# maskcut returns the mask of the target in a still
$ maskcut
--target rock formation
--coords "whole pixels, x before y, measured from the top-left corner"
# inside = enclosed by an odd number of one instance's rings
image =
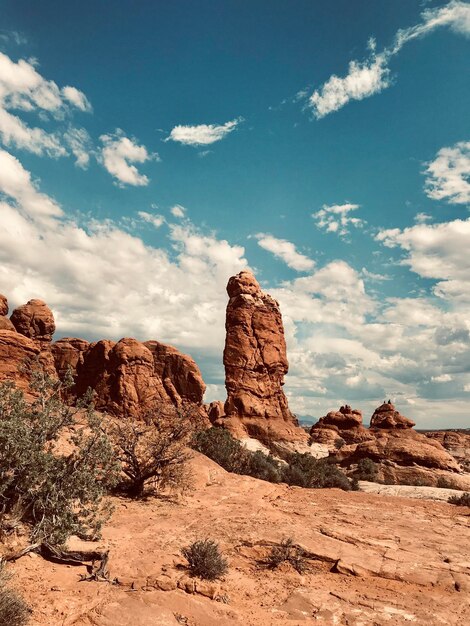
[[[385,402],[375,410],[370,422],[370,428],[391,429],[407,429],[415,427],[415,422],[405,417],[398,412],[390,401]]]
[[[31,339],[45,343],[50,342],[55,331],[55,322],[52,312],[45,302],[37,299],[33,299],[26,304],[16,308],[13,312],[10,319],[18,333],[19,333]]]
[[[5,316],[0,316],[0,380],[12,380],[27,391],[30,373],[22,367],[25,360],[38,359],[40,363],[49,373],[62,379],[70,369],[75,384],[70,391],[70,398],[80,398],[89,387],[93,390],[96,409],[118,416],[138,417],[157,403],[170,403],[177,406],[189,403],[201,408],[205,388],[200,371],[193,359],[170,346],[154,341],[143,343],[126,337],[118,342],[103,340],[91,344],[86,340],[67,337],[51,343],[55,327],[54,316],[48,306],[40,300],[31,300],[26,304],[15,309],[9,321]],[[0,311],[8,313],[7,299],[2,296],[0,300]]]
[[[361,410],[353,409],[348,405],[340,407],[339,411],[331,411],[312,426],[310,433],[311,441],[317,443],[325,444],[332,451],[339,445],[338,442],[350,444],[357,443],[373,438],[373,434],[363,426],[362,421],[363,419]]]
[[[247,271],[243,271],[230,279],[227,286],[229,298],[226,314],[226,339],[223,360],[225,368],[225,381],[227,392],[227,399],[225,403],[225,424],[235,430],[241,425],[249,435],[263,439],[305,439],[305,434],[299,427],[295,416],[290,412],[285,394],[282,389],[284,377],[288,370],[284,332],[281,314],[278,303],[270,296],[263,293],[253,274]]]

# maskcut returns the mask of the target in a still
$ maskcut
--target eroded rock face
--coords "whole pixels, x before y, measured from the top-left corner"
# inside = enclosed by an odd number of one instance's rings
[[[275,438],[294,437],[300,435],[296,418],[289,410],[287,399],[282,389],[284,377],[288,370],[284,332],[281,314],[278,303],[270,296],[263,293],[253,274],[245,270],[230,279],[226,290],[230,298],[226,314],[226,339],[223,359],[225,368],[225,381],[227,392],[227,399],[225,403],[225,414],[230,420],[240,419],[248,432],[256,437],[265,434]]]
[[[7,315],[9,310],[7,298],[2,294],[0,294],[0,316],[5,316]]]
[[[34,361],[40,356],[40,347],[33,341],[13,330],[0,330],[0,381],[11,380],[22,390],[28,390],[29,384],[29,372],[24,366],[29,362]]]
[[[10,320],[5,316],[0,316],[0,330],[7,330],[11,331],[16,332],[16,330],[14,326]]]
[[[66,337],[59,340],[51,345],[51,350],[54,360],[56,371],[61,379],[65,376],[66,372],[70,369],[72,376],[76,377],[77,369],[83,362],[83,355],[91,344],[87,341],[82,339]]]
[[[55,331],[55,324],[54,317],[51,310],[43,300],[33,299],[26,304],[16,308],[13,312],[10,319],[18,333],[22,334],[26,337],[42,342],[50,342]]]
[[[95,405],[97,409],[119,416],[139,417],[156,405],[170,403],[176,406],[186,403],[201,405],[205,387],[200,371],[191,357],[182,354],[173,347],[154,341],[143,343],[131,338],[125,338],[116,343],[105,340],[99,341],[89,345],[84,352],[69,350],[70,340],[68,340],[67,351],[76,361],[76,377],[75,394],[80,397],[90,387],[95,393]],[[62,356],[66,353],[65,349],[60,348]]]
[[[415,427],[415,422],[405,417],[398,412],[390,401],[383,404],[376,409],[371,419],[370,424],[370,428],[391,429],[407,429]]]

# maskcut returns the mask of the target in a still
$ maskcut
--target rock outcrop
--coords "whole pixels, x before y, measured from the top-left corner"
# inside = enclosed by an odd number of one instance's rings
[[[332,452],[344,443],[350,444],[357,443],[373,438],[373,434],[363,426],[363,419],[362,412],[357,409],[352,409],[348,404],[340,407],[339,411],[331,411],[325,416],[319,419],[317,423],[313,425],[310,431],[311,441],[320,444],[325,444]]]
[[[42,300],[30,300],[28,303],[15,309],[10,320],[3,315],[0,316],[0,380],[13,380],[23,389],[28,390],[30,374],[22,365],[28,360],[37,359],[47,372],[62,379],[70,369],[75,384],[69,391],[69,399],[81,397],[90,387],[93,391],[96,409],[118,416],[137,417],[156,405],[170,403],[176,406],[187,404],[199,407],[198,412],[203,415],[202,403],[205,387],[200,371],[193,359],[172,347],[156,341],[141,342],[127,337],[116,342],[106,340],[90,343],[83,339],[67,337],[51,343],[55,328],[54,315]],[[8,313],[8,303],[3,295],[0,299],[0,312]]]
[[[415,422],[405,417],[398,412],[390,400],[377,408],[372,416],[370,423],[370,428],[391,429],[407,429],[415,427]]]
[[[46,343],[52,341],[52,337],[55,331],[55,323],[53,313],[46,303],[41,300],[33,299],[26,304],[18,307],[13,311],[10,319],[18,333],[37,341]]]
[[[249,435],[262,439],[305,439],[305,433],[298,426],[298,422],[289,409],[287,399],[283,391],[284,377],[288,370],[288,365],[283,325],[279,305],[271,296],[264,294],[252,273],[247,271],[243,271],[230,279],[227,286],[229,298],[226,314],[226,339],[223,359],[225,368],[225,381],[227,392],[224,423],[233,430],[241,425]]]

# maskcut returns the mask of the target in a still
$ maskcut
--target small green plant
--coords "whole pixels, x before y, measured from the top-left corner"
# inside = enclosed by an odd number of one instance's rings
[[[19,594],[9,587],[8,584],[10,577],[5,570],[4,566],[0,561],[0,625],[5,626],[24,626],[28,623],[31,610]]]
[[[196,541],[181,550],[182,554],[187,560],[191,574],[207,580],[214,580],[223,576],[228,570],[228,565],[226,560],[223,556],[217,543],[209,539]]]
[[[337,450],[340,450],[345,444],[346,443],[344,439],[340,438],[336,438],[334,442],[334,445]]]
[[[109,515],[109,508],[101,501],[107,490],[116,481],[117,469],[114,452],[97,416],[85,401],[75,410],[65,404],[62,398],[68,384],[59,382],[39,368],[31,373],[31,389],[36,398],[31,402],[26,401],[23,393],[10,382],[0,384],[0,497],[2,504],[0,515],[0,528],[7,533],[22,523],[29,528],[32,544],[48,543],[52,545],[62,545],[72,533],[85,538],[98,537],[102,525]],[[79,424],[76,419],[78,411],[82,412]]]
[[[378,478],[378,467],[376,463],[370,458],[366,457],[359,460],[355,474],[355,478],[358,480],[370,481],[371,482],[376,482]]]
[[[448,503],[460,506],[463,506],[470,507],[470,492],[466,492],[462,494],[450,496],[448,500]]]
[[[296,571],[302,574],[307,570],[308,564],[304,550],[299,546],[295,544],[292,538],[285,538],[277,545],[272,548],[266,560],[266,565],[271,569],[275,569],[284,562],[288,562]]]

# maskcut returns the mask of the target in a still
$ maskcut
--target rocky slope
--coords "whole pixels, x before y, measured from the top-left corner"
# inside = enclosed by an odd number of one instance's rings
[[[190,626],[251,626],[320,624],[357,625],[465,625],[470,623],[470,510],[441,503],[334,490],[310,490],[267,483],[256,479],[229,474],[203,456],[194,455],[195,490],[179,501],[152,498],[138,503],[115,498],[116,511],[105,529],[102,544],[110,548],[110,575],[119,578],[120,586],[99,582],[79,582],[80,574],[86,574],[85,568],[51,564],[34,555],[23,557],[12,566],[16,579],[34,610],[30,626],[145,626],[186,624]],[[209,537],[219,542],[229,561],[230,570],[220,583],[206,583],[188,577],[180,549],[195,539]],[[272,546],[288,536],[305,549],[310,570],[301,575],[286,564],[271,572],[261,564]]]

